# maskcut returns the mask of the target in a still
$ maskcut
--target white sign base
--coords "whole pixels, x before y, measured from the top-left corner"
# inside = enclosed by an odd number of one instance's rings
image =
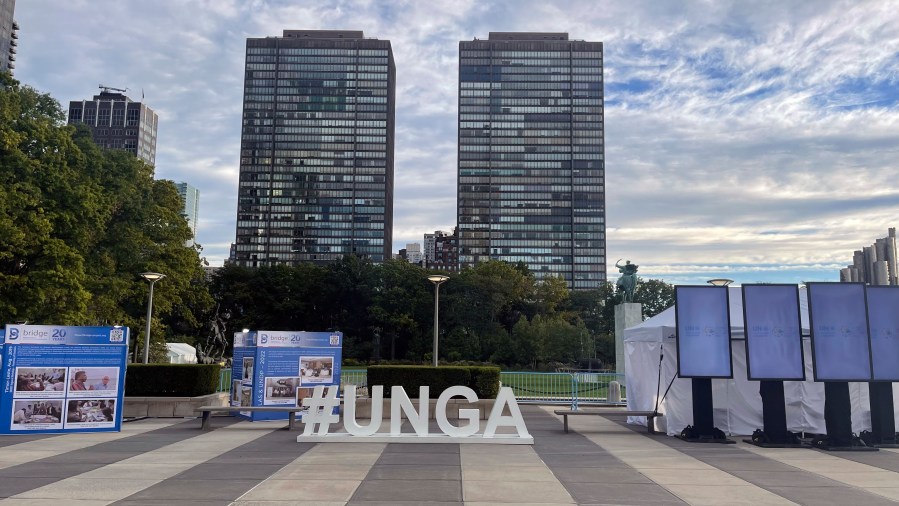
[[[420,435],[410,434],[392,435],[388,433],[378,433],[368,436],[360,437],[345,433],[331,433],[324,435],[299,435],[296,442],[303,443],[417,443],[439,444],[443,443],[466,444],[492,444],[515,445],[534,445],[533,436],[521,437],[515,434],[504,435],[498,434],[492,437],[484,437],[480,434],[469,436],[450,436],[443,434],[436,434]]]

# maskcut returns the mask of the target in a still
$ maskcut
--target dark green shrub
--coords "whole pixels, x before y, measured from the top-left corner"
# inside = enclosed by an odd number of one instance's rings
[[[221,365],[215,364],[129,364],[126,371],[125,390],[125,396],[190,397],[211,394],[216,392],[219,386]]]
[[[369,366],[367,374],[368,386],[383,385],[385,398],[390,396],[390,388],[395,385],[402,386],[411,399],[418,397],[419,386],[429,386],[429,395],[434,399],[447,388],[458,385],[467,386],[473,389],[480,398],[495,398],[498,392],[499,386],[500,370],[496,367],[443,366],[439,367],[427,366],[385,366]]]

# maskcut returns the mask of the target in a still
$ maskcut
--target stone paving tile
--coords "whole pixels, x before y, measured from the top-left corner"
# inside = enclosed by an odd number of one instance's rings
[[[411,479],[436,480],[452,480],[459,481],[462,479],[460,466],[456,465],[429,465],[425,466],[415,465],[403,465],[395,464],[393,465],[375,465],[367,474],[365,479],[374,480],[388,480]]]
[[[458,481],[450,480],[371,480],[365,479],[356,490],[352,497],[352,502],[371,501],[418,502],[440,501],[457,502],[462,500],[462,490]]]
[[[567,483],[566,487],[578,500],[578,504],[606,504],[649,505],[684,505],[683,501],[667,490],[654,484],[629,484],[625,485],[611,483],[607,484],[587,483]]]
[[[685,485],[667,485],[665,488],[689,504],[696,506],[720,506],[725,504],[731,506],[780,506],[797,504],[779,495],[765,489],[751,485],[732,485],[714,486],[706,485],[700,486],[687,484]]]
[[[781,496],[798,504],[813,506],[848,506],[852,505],[867,506],[885,506],[890,505],[895,506],[896,502],[881,496],[861,490],[842,487],[826,487],[804,486],[800,483],[795,486],[785,487],[771,486],[769,490]]]
[[[572,504],[576,502],[561,483],[535,482],[481,481],[462,481],[462,496],[466,504],[472,501],[477,502],[493,502],[517,504],[530,501],[563,504]]]
[[[510,466],[506,467],[498,466],[494,467],[470,466],[465,465],[462,469],[462,481],[501,481],[518,482],[524,481],[531,482],[550,482],[554,483],[559,480],[545,465],[535,466]]]
[[[191,502],[198,500],[218,500],[230,502],[239,497],[258,484],[259,480],[253,479],[212,480],[207,479],[194,479],[190,480],[167,480],[144,489],[125,498],[129,500],[167,500],[171,503],[178,501]]]
[[[638,471],[632,468],[615,467],[613,468],[556,468],[565,470],[558,475],[559,480],[564,483],[626,484],[650,484],[654,482]]]
[[[303,501],[307,505],[311,501],[334,502],[344,502],[348,501],[360,482],[348,481],[320,480],[288,480],[270,479],[258,485],[237,500],[243,504],[247,501],[276,501],[280,500]]]
[[[459,455],[452,453],[386,453],[381,456],[377,463],[380,465],[392,465],[396,464],[403,465],[459,465]]]

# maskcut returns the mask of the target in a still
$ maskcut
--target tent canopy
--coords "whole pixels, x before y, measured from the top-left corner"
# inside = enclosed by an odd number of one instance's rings
[[[675,306],[671,306],[655,316],[635,326],[625,329],[624,341],[660,341],[664,338],[675,339],[676,331]],[[735,339],[744,339],[745,333],[742,305],[742,287],[728,287],[729,308],[731,327],[731,336]],[[800,318],[803,335],[808,335],[809,327],[807,293],[805,287],[800,287],[799,294]]]
[[[186,343],[166,343],[167,353],[170,363],[179,364],[193,364],[197,363],[197,358],[196,349]]]

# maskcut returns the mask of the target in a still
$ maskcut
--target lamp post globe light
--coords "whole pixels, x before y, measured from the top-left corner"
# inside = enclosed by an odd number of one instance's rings
[[[155,282],[162,279],[166,276],[163,274],[152,272],[145,272],[140,274],[140,276],[149,282],[150,286],[147,310],[146,324],[145,341],[143,363],[147,364],[149,360],[150,336],[153,300],[154,286]]]
[[[724,286],[724,287],[728,286],[732,283],[734,282],[734,281],[730,279],[721,278],[717,278],[715,279],[711,279],[706,282],[714,286]]]
[[[438,364],[438,333],[439,329],[438,322],[439,292],[439,286],[450,278],[444,275],[430,275],[426,278],[435,285],[434,325],[433,350],[432,362],[435,368]]]

